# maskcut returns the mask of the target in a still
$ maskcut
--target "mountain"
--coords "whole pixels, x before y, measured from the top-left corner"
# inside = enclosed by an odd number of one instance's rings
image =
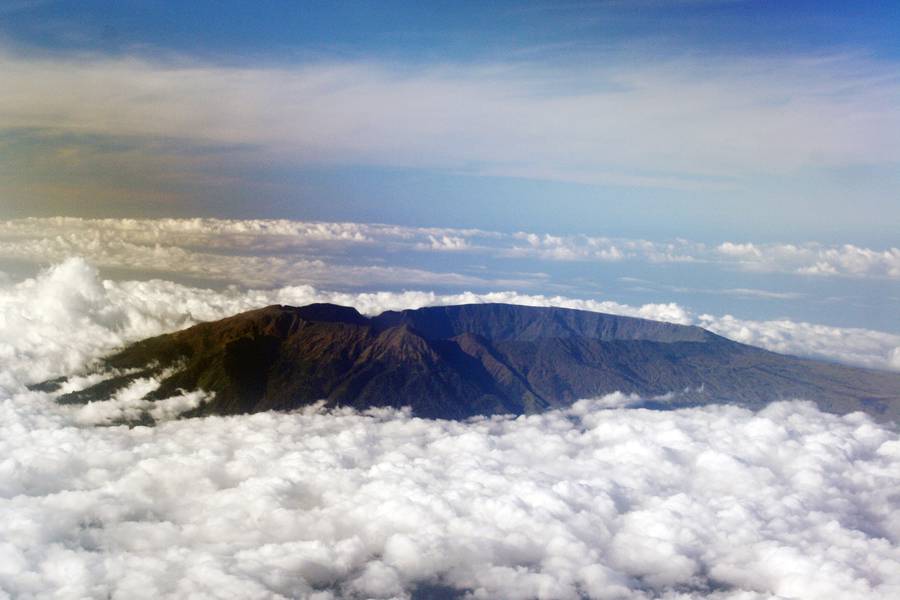
[[[189,412],[187,416],[222,415],[292,409],[324,400],[331,406],[350,406],[361,409],[379,406],[410,406],[418,416],[455,419],[498,413],[526,414],[568,405],[575,400],[620,391],[653,399],[648,404],[659,408],[720,402],[758,408],[773,400],[800,397],[815,401],[822,410],[838,413],[862,410],[885,422],[900,417],[900,374],[851,367],[782,355],[735,342],[696,327],[569,309],[487,304],[434,307],[385,313],[368,319],[352,308],[328,304],[315,304],[303,307],[271,306],[138,342],[103,360],[102,371],[117,373],[88,388],[58,397],[62,403],[81,403],[104,398],[138,378],[152,376],[162,380],[160,387],[145,398],[161,399],[199,388],[216,393],[212,400]]]

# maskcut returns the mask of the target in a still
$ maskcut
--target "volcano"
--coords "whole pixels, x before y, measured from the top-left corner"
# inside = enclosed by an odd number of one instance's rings
[[[731,341],[702,328],[578,310],[497,304],[478,304],[389,311],[368,319],[353,308],[327,304],[314,304],[302,307],[271,306],[140,341],[104,359],[98,369],[109,376],[86,389],[58,396],[61,403],[83,403],[104,399],[141,377],[154,377],[162,383],[145,397],[154,401],[198,389],[212,392],[212,398],[183,416],[228,415],[274,410],[290,410],[321,402],[330,407],[410,407],[415,415],[430,418],[462,419],[478,415],[534,413],[570,405],[576,400],[618,391],[641,396],[645,407],[661,409],[723,402],[757,409],[775,400],[801,398],[815,402],[821,410],[840,414],[861,410],[885,422],[900,417],[900,374],[852,367],[789,356]]]

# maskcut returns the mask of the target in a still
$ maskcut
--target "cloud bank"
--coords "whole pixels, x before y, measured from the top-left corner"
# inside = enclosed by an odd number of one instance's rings
[[[197,289],[164,281],[103,282],[85,261],[73,258],[30,280],[0,287],[0,598],[84,597],[401,598],[422,597],[437,588],[470,598],[718,599],[723,600],[842,597],[895,598],[900,591],[900,514],[897,506],[900,441],[896,431],[875,424],[859,413],[842,417],[820,413],[810,402],[777,403],[758,413],[725,406],[662,412],[623,408],[637,399],[615,394],[537,416],[453,422],[418,420],[401,411],[318,411],[173,421],[151,428],[95,427],[132,408],[138,390],[125,389],[107,401],[80,407],[55,405],[51,394],[26,390],[24,383],[78,370],[120,343],[274,301],[332,300],[358,304],[365,312],[429,303],[485,299],[610,308],[597,302],[515,295],[331,294],[306,286],[265,291]],[[689,320],[676,306],[619,307],[623,311]],[[171,416],[203,398],[181,397],[159,407],[161,417]],[[153,387],[153,380],[139,380],[134,386]]]
[[[617,398],[580,402],[568,411],[515,419],[499,418],[462,423],[418,420],[400,412],[267,414],[173,422],[154,428],[77,428],[36,393],[3,401],[0,475],[0,589],[13,598],[74,597],[406,598],[423,585],[439,585],[471,598],[624,599],[894,598],[900,591],[900,534],[897,505],[900,438],[857,414],[842,418],[821,414],[807,403],[780,403],[755,414],[728,406],[666,412],[604,408]]]
[[[831,246],[813,242],[798,244],[761,244],[728,242],[712,245],[681,239],[663,241],[578,235],[561,236],[528,232],[505,233],[473,229],[434,228],[341,222],[311,222],[284,220],[161,219],[90,219],[55,217],[0,221],[0,257],[48,264],[75,255],[84,256],[97,265],[146,273],[177,274],[254,286],[277,286],[299,281],[332,286],[347,282],[370,286],[375,283],[400,285],[425,284],[526,287],[537,285],[542,279],[540,271],[520,272],[487,278],[461,259],[456,271],[438,272],[423,266],[431,258],[449,253],[464,254],[468,261],[531,259],[548,262],[639,263],[651,264],[694,263],[719,269],[812,276],[834,276],[900,280],[900,248],[872,249],[848,244]],[[744,290],[770,297],[779,293],[762,290]],[[397,264],[399,256],[407,265]]]

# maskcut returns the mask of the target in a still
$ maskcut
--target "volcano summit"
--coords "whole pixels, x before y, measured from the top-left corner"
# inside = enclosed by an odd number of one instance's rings
[[[61,403],[82,403],[105,399],[141,378],[155,378],[161,384],[143,399],[156,401],[197,389],[212,393],[212,397],[183,416],[223,415],[294,409],[325,400],[326,406],[359,408],[410,406],[414,414],[422,417],[460,419],[477,415],[534,413],[571,404],[575,400],[619,391],[648,398],[643,404],[658,408],[728,402],[756,409],[778,399],[808,398],[825,411],[841,414],[861,410],[887,422],[900,416],[900,374],[851,367],[783,355],[731,341],[701,328],[578,310],[495,304],[444,306],[384,313],[368,319],[353,308],[327,304],[314,304],[302,307],[271,306],[140,341],[105,359],[99,369],[110,375],[95,385],[59,396]],[[142,421],[153,422],[147,413]]]

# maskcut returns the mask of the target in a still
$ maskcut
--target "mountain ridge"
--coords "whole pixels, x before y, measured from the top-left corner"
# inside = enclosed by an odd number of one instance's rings
[[[620,391],[650,398],[676,392],[675,406],[725,402],[756,408],[774,400],[805,396],[826,411],[840,413],[862,410],[881,420],[896,420],[900,412],[900,375],[787,356],[735,342],[698,327],[570,309],[496,304],[455,305],[387,312],[367,318],[353,308],[330,304],[313,304],[302,307],[273,305],[137,342],[103,360],[102,369],[126,374],[59,397],[61,403],[80,403],[98,400],[143,375],[161,379],[159,388],[147,396],[151,401],[198,389],[214,392],[214,398],[186,414],[196,416],[293,409],[324,400],[328,406],[350,406],[361,409],[377,406],[410,406],[418,416],[456,419],[500,413],[526,414],[569,405],[576,399]]]

